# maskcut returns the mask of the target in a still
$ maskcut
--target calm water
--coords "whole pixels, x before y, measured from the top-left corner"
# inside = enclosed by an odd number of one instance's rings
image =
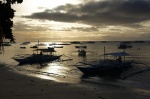
[[[63,48],[56,48],[54,49],[58,52],[56,53],[59,54],[63,55],[61,59],[61,61],[54,61],[49,63],[43,64],[35,64],[29,65],[31,64],[22,65],[18,65],[18,62],[17,62],[10,58],[14,56],[14,55],[23,54],[32,54],[34,49],[31,48],[29,48],[37,43],[33,42],[31,44],[25,45],[20,45],[21,43],[12,44],[12,46],[7,46],[6,45],[4,54],[0,54],[0,61],[9,64],[8,67],[12,69],[17,72],[27,75],[29,75],[42,78],[43,79],[47,79],[54,80],[60,82],[65,82],[76,83],[81,81],[82,79],[82,75],[83,75],[74,65],[79,62],[86,62],[98,60],[103,59],[103,57],[101,56],[104,52],[104,45],[105,47],[106,53],[109,52],[120,52],[124,51],[122,49],[118,49],[118,46],[120,42],[106,42],[84,43],[85,44],[82,44],[87,46],[86,52],[87,50],[87,56],[85,57],[79,57],[77,52],[75,51],[79,50],[74,47],[79,44],[63,45]],[[148,68],[150,65],[150,52],[149,54],[150,46],[150,42],[147,42],[143,43],[132,43],[132,46],[134,47],[126,49],[125,51],[131,55],[125,58],[128,60],[129,59],[134,59],[135,61],[134,67],[135,65],[135,67],[128,71],[126,72],[129,72],[124,75],[126,75],[130,73],[135,72],[142,69]],[[144,80],[142,81],[149,82],[150,80],[150,75],[149,71],[145,71],[145,72],[134,75],[128,78],[130,80],[134,80],[139,81]],[[48,45],[55,42],[42,42]],[[21,47],[24,46],[27,48],[25,49],[21,49]],[[43,48],[47,48],[49,46],[43,46]],[[72,59],[73,60],[64,61],[68,59]],[[56,42],[55,43],[63,43],[61,42]],[[97,80],[96,76],[94,79],[96,78]]]

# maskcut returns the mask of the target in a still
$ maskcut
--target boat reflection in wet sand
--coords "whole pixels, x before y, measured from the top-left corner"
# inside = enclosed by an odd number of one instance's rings
[[[129,61],[121,60],[122,55],[123,57],[128,55],[130,55],[124,52],[118,52],[116,53],[107,53],[104,55],[110,55],[115,57],[116,58],[112,60],[108,59],[98,61],[91,63],[81,63],[80,61],[80,65],[77,65],[76,63],[77,68],[85,75],[91,75],[106,76],[112,76],[120,74],[125,70],[126,70],[130,67],[132,66],[133,60],[127,60]]]
[[[13,59],[21,64],[32,63],[40,63],[53,61],[59,59],[61,59],[59,58],[63,55],[57,55],[55,54],[56,50],[55,52],[54,48],[50,48],[46,49],[38,49],[34,50],[35,53],[35,51],[38,53],[34,54],[36,53],[30,54],[15,55],[15,56],[11,58]],[[41,51],[40,52],[40,53],[37,52]]]

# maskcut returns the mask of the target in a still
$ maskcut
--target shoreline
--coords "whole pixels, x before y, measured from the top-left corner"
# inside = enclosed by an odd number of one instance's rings
[[[118,83],[113,84],[109,82],[94,84],[86,83],[86,80],[81,83],[77,84],[55,82],[51,80],[47,80],[29,76],[20,74],[12,70],[5,66],[6,64],[0,63],[0,99],[122,99],[123,96],[124,98],[125,99],[131,99],[129,98],[138,99],[148,99],[150,96],[150,90],[148,89],[144,89],[136,87],[129,87],[116,84]],[[129,85],[132,86],[132,85],[133,84]]]
[[[90,99],[94,98],[95,99],[99,99],[99,97],[93,93],[93,92],[90,88],[90,91],[88,88],[81,86],[77,84],[73,84],[54,82],[54,81],[37,78],[24,75],[19,74],[14,72],[15,71],[10,70],[6,67],[4,65],[6,64],[1,64],[0,62],[0,99],[75,99],[79,98],[80,99]]]

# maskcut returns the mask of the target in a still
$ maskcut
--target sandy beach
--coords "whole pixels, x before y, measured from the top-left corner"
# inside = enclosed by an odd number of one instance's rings
[[[95,82],[95,84],[86,83],[88,82],[86,80],[81,83],[77,84],[61,83],[55,82],[50,80],[46,80],[19,74],[14,72],[14,71],[6,67],[5,64],[0,64],[0,99],[149,99],[150,97],[150,86],[147,86],[146,88],[139,84],[133,83],[110,83],[109,81],[104,83],[103,82],[99,83]]]

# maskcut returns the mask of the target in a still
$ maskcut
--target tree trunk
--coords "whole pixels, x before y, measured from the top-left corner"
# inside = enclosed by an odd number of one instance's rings
[[[3,47],[3,39],[4,39],[3,30],[2,30],[1,24],[0,24],[0,53],[2,53],[4,51],[4,47]],[[1,23],[1,22],[0,22]]]

